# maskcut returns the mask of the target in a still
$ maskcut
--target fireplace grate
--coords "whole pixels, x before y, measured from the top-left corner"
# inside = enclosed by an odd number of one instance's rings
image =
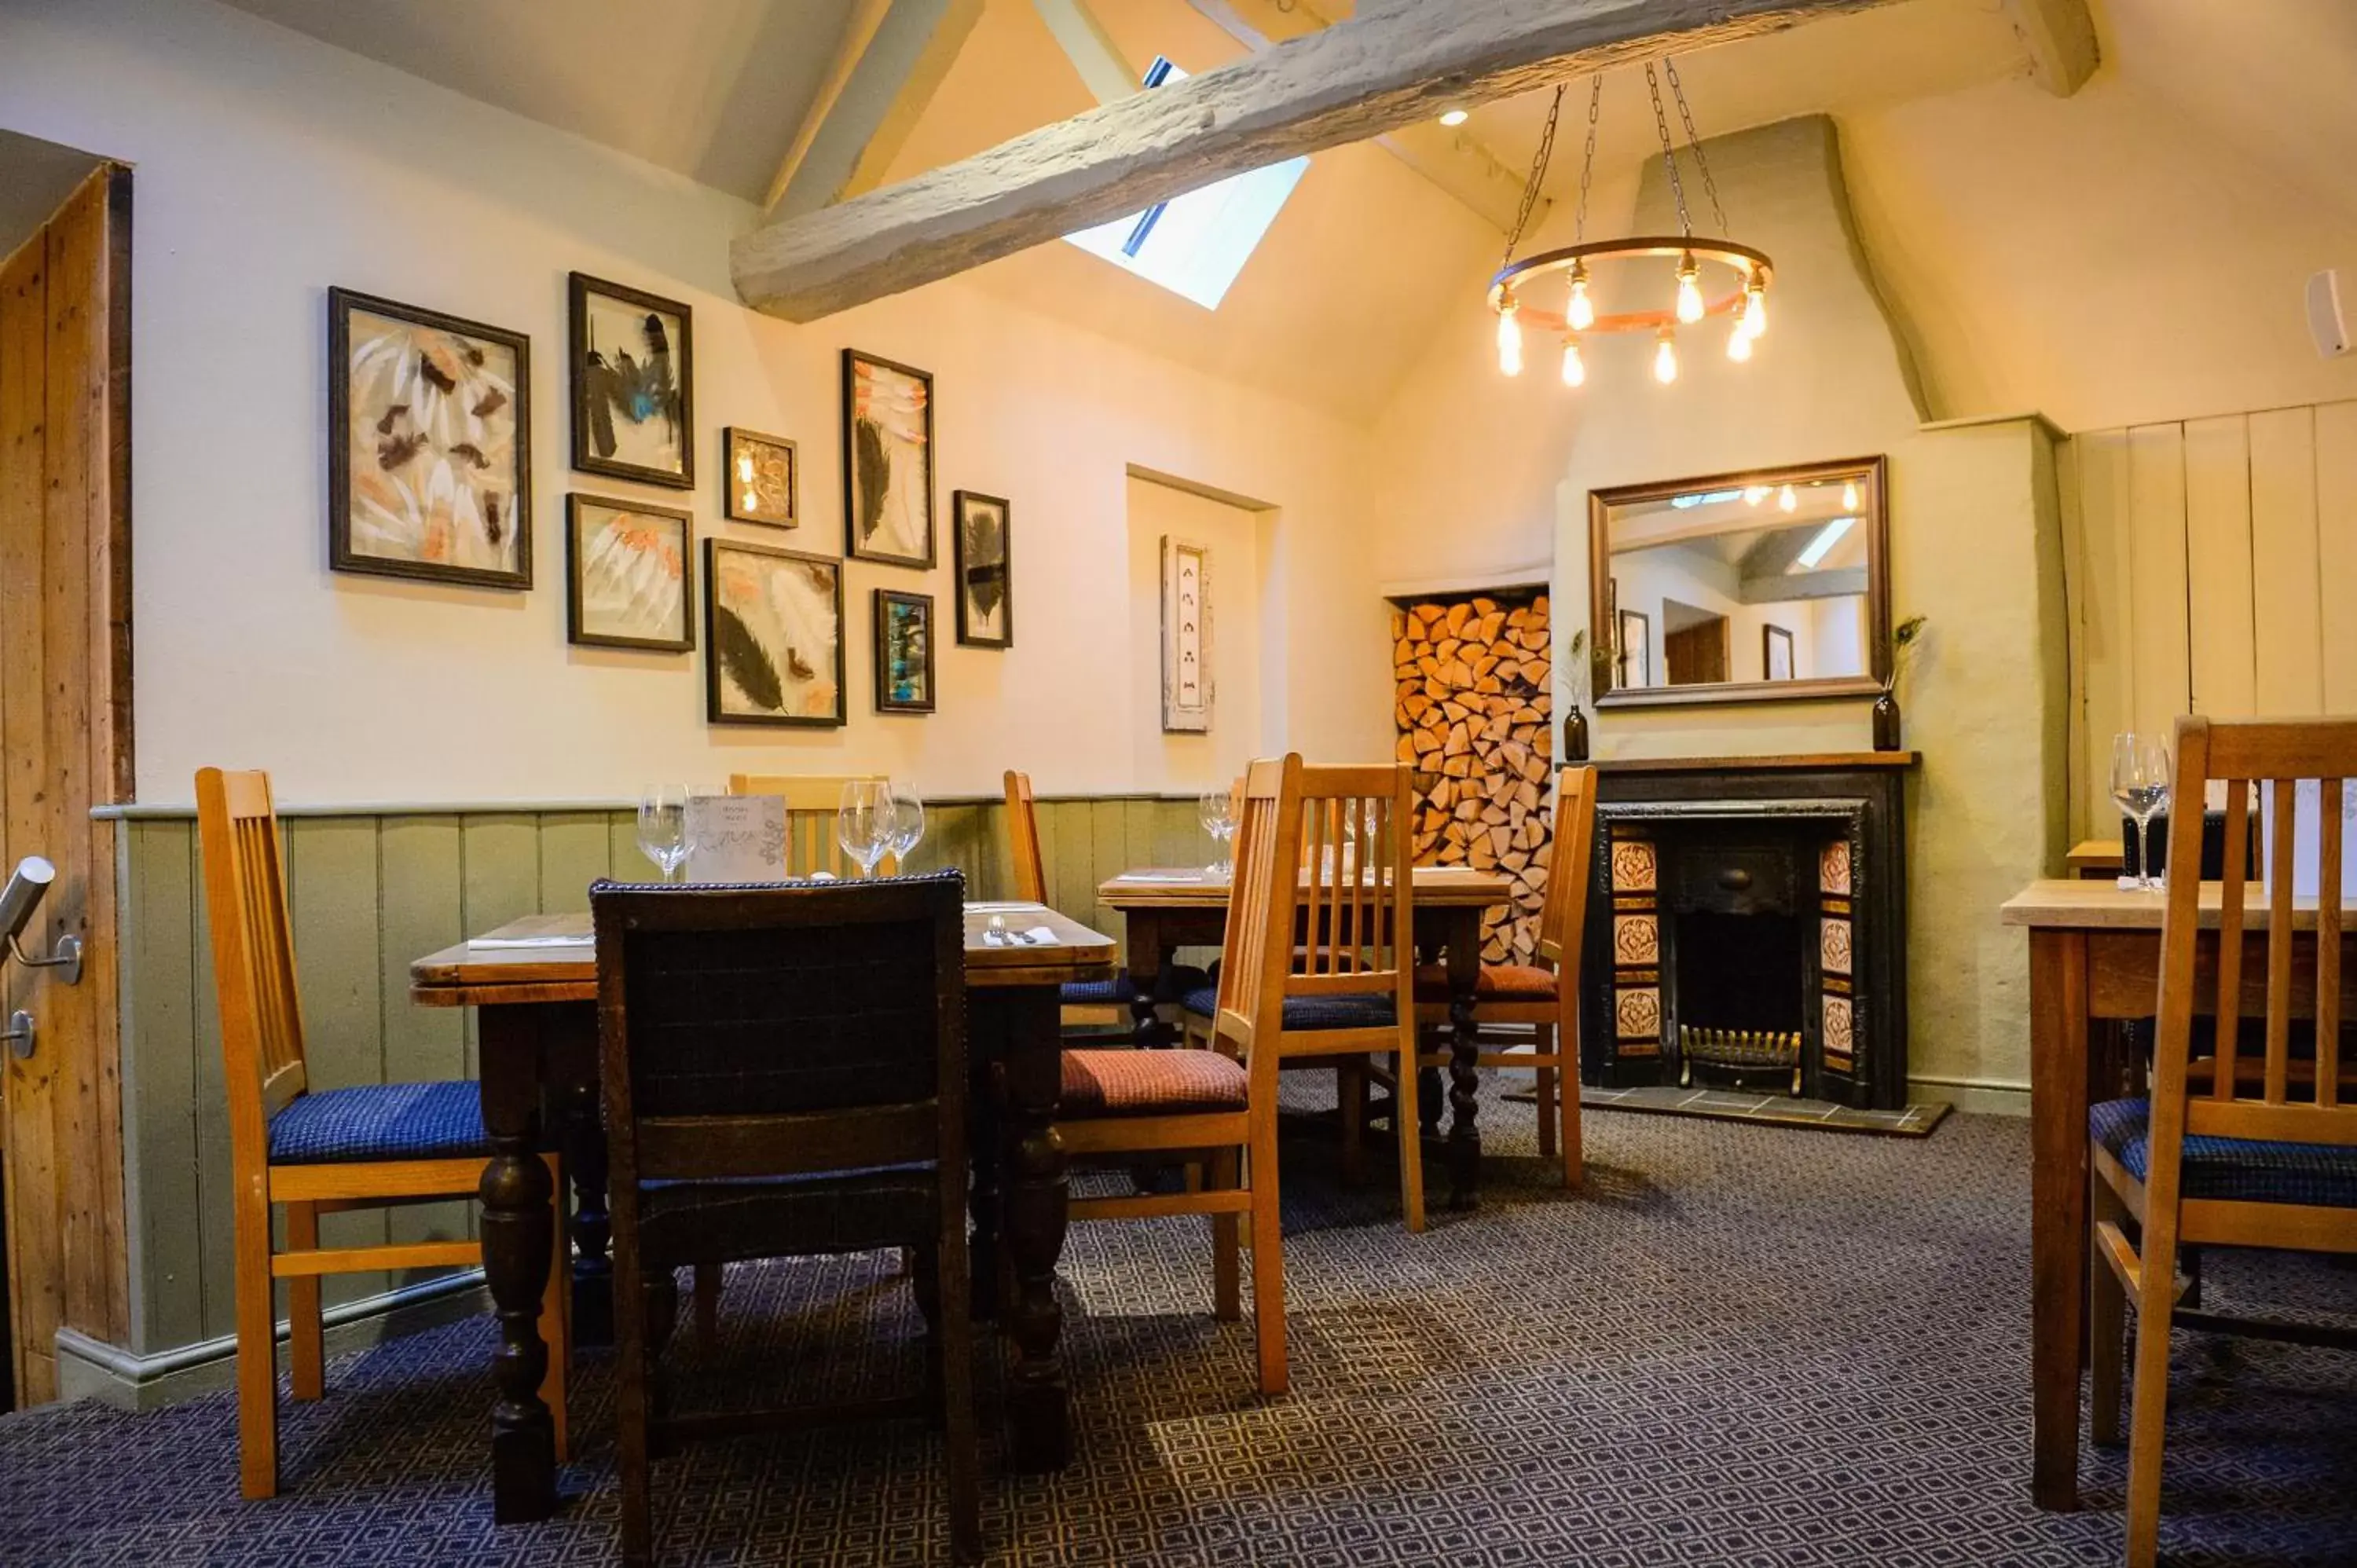
[[[1683,1086],[1691,1086],[1695,1065],[1739,1073],[1789,1070],[1791,1077],[1790,1093],[1797,1097],[1802,1091],[1802,1033],[1795,1031],[1727,1029],[1682,1025],[1680,1034]]]

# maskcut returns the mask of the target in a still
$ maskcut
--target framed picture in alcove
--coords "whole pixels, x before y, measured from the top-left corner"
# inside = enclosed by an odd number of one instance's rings
[[[1626,688],[1641,688],[1652,685],[1651,671],[1650,617],[1640,611],[1619,611],[1620,651],[1615,685]]]
[[[529,339],[522,334],[339,288],[328,289],[329,565],[337,571],[519,589],[532,586]]]

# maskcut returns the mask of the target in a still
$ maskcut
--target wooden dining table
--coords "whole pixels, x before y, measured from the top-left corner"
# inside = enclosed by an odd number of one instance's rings
[[[537,1393],[548,1354],[537,1319],[554,1254],[550,1177],[541,1151],[562,1148],[571,1164],[575,1344],[611,1343],[612,1319],[606,1149],[598,1114],[597,970],[587,913],[530,916],[413,962],[410,997],[419,1004],[478,1009],[481,1106],[493,1153],[480,1185],[485,1277],[498,1320],[492,1442],[495,1520],[501,1524],[547,1519],[558,1506],[551,1413]],[[976,1121],[971,1198],[977,1316],[995,1319],[1011,1348],[1005,1395],[1011,1466],[1021,1473],[1061,1470],[1071,1456],[1066,1386],[1059,1354],[1062,1316],[1053,1287],[1068,1218],[1065,1163],[1053,1132],[1061,1082],[1059,986],[1111,976],[1114,941],[1039,904],[973,903],[965,910],[969,1052]],[[991,916],[1017,933],[1047,929],[1044,942],[992,940]]]
[[[2123,1031],[2097,1025],[2153,1017],[2158,1012],[2163,895],[2101,881],[2052,879],[2033,882],[2000,908],[2001,921],[2029,930],[2031,1036],[2033,1498],[2040,1508],[2067,1510],[2077,1507],[2080,1391],[2087,1320],[2089,1106],[2096,1101],[2140,1092],[2141,1063],[2127,1059]],[[2263,890],[2255,878],[2245,891],[2244,1017],[2265,1015],[2266,967],[2262,953],[2270,918]],[[2198,948],[2196,1004],[2214,999],[2218,940],[2205,935]],[[2222,900],[2222,884],[2203,883],[2200,901],[2202,928],[2214,933]],[[2294,930],[2314,932],[2318,917],[2313,897],[2295,900]],[[2344,939],[2344,964],[2357,966],[2357,932]]]
[[[1448,1101],[1452,1112],[1448,1145],[1451,1208],[1470,1208],[1478,1202],[1480,1155],[1477,1112],[1479,1033],[1474,1002],[1481,962],[1480,928],[1483,912],[1511,902],[1513,884],[1501,875],[1466,867],[1417,865],[1411,872],[1413,940],[1421,956],[1442,958],[1450,991],[1451,1061]],[[1172,954],[1181,947],[1220,947],[1223,941],[1231,885],[1229,877],[1200,868],[1150,867],[1125,871],[1099,885],[1098,901],[1122,914],[1125,929],[1125,961],[1137,993],[1133,1007],[1140,1045],[1167,1044],[1156,1008],[1178,1001],[1169,982]],[[1437,1136],[1441,1104],[1437,1071],[1428,1069],[1418,1085],[1424,1136]]]

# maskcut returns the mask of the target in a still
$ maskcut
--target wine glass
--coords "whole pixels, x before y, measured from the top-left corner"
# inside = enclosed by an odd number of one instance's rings
[[[685,816],[686,788],[679,784],[652,784],[642,787],[637,819],[637,843],[644,855],[659,868],[666,884],[673,882],[688,854]]]
[[[863,877],[870,877],[889,846],[897,811],[887,780],[866,779],[847,780],[844,786],[837,812],[836,839],[843,851],[859,865]]]
[[[902,871],[906,872],[909,856],[923,837],[925,827],[924,805],[914,785],[899,782],[887,784],[892,808],[889,846]]]
[[[1215,878],[1230,875],[1231,868],[1224,854],[1225,843],[1233,833],[1236,826],[1233,798],[1229,789],[1205,790],[1199,800],[1199,820],[1214,843],[1216,859],[1207,870],[1208,875]]]
[[[2120,877],[2121,886],[2157,891],[2163,884],[2151,874],[2148,832],[2151,817],[2169,807],[2171,789],[2170,759],[2167,746],[2158,737],[2125,732],[2115,736],[2111,773],[2112,795],[2126,817],[2135,822],[2137,831],[2137,875]]]

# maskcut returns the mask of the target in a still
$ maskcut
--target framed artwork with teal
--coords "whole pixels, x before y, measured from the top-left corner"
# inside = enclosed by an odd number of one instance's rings
[[[930,713],[935,710],[934,603],[932,596],[879,588],[875,590],[874,650],[876,710],[886,713]]]

